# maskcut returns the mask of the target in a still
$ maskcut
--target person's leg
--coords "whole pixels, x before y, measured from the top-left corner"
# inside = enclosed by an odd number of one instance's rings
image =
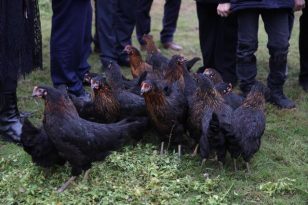
[[[0,135],[4,140],[18,142],[20,141],[20,137],[22,129],[22,124],[20,120],[20,116],[17,104],[17,98],[16,94],[17,84],[17,72],[15,77],[14,77],[10,75],[1,83],[0,94]]]
[[[202,54],[203,60],[203,64],[205,68],[215,68],[215,49],[216,43],[215,39],[217,35],[217,23],[219,18],[216,10],[217,4],[208,4],[197,2],[196,3],[197,9],[197,13],[199,25],[199,32],[200,46]]]
[[[55,87],[64,84],[68,85],[68,91],[78,96],[84,93],[82,82],[77,74],[80,64],[82,56],[82,47],[84,40],[88,9],[87,9],[90,4],[90,0],[53,0],[52,3],[53,14],[52,19],[52,25],[50,49],[51,61],[51,77]]]
[[[173,43],[173,40],[174,34],[176,30],[177,22],[179,14],[181,4],[181,0],[165,0],[164,11],[163,24],[163,28],[160,34],[160,39],[165,48],[170,48],[176,50],[180,50],[183,49],[179,46]]]
[[[92,51],[91,48],[92,36],[91,32],[92,24],[92,8],[90,4],[87,9],[88,12],[87,15],[86,23],[84,31],[84,40],[82,46],[82,51],[81,62],[77,73],[81,81],[83,81],[84,75],[89,71],[91,67],[89,63],[88,64],[88,59]]]
[[[250,90],[252,86],[255,82],[255,78],[257,74],[256,59],[255,53],[258,47],[258,40],[259,10],[245,10],[238,13],[238,37],[237,54],[236,52],[237,58],[236,67],[237,75],[240,84],[239,85],[242,92],[246,95]]]
[[[145,43],[142,38],[144,34],[149,34],[151,30],[151,21],[150,12],[153,1],[154,0],[138,0],[137,2],[136,21],[136,30],[137,38],[141,46],[144,45],[145,45]]]
[[[103,67],[109,66],[108,65],[110,61],[117,61],[117,54],[115,46],[116,44],[116,30],[115,26],[116,8],[116,1],[112,0],[96,0],[97,2],[97,28],[99,43],[101,50],[100,56]]]
[[[226,18],[224,17],[218,17],[219,21],[217,22],[217,26],[218,30],[217,31],[216,41],[215,58],[215,68],[221,73],[222,77],[225,82],[230,83],[235,86],[237,84],[236,67],[236,57],[237,35],[237,16],[232,15]]]
[[[270,71],[267,80],[268,86],[271,91],[271,97],[270,101],[278,106],[282,108],[291,108],[295,107],[295,103],[285,97],[283,93],[283,86],[285,82],[287,75],[286,76],[287,68],[287,59],[289,44],[290,29],[289,18],[289,11],[284,9],[280,9],[278,10],[266,10],[262,11],[262,18],[264,22],[265,28],[268,35],[268,42],[267,46],[269,50],[270,57],[269,61],[269,65]]]
[[[136,12],[137,0],[128,0],[130,1],[117,0],[116,21],[116,34],[117,42],[116,46],[118,57],[119,55],[118,62],[119,64],[125,66],[129,66],[129,59],[127,54],[122,52],[126,45],[131,45],[131,38],[136,22]]]
[[[95,22],[95,31],[93,39],[94,47],[94,52],[99,53],[100,53],[100,49],[98,37],[97,26],[97,0],[94,0],[94,6]]]
[[[303,13],[301,17],[300,18],[300,30],[299,43],[300,61],[300,65],[299,82],[300,84],[307,93],[308,89],[308,9],[307,4],[306,6],[303,10]]]

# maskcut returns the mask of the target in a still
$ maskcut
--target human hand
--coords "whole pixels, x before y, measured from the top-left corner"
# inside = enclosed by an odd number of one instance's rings
[[[304,7],[305,9],[305,0],[294,0],[294,11],[299,11],[303,9]]]
[[[221,16],[222,17],[227,17],[230,13],[231,4],[229,3],[222,3],[218,4],[217,10],[217,14]]]

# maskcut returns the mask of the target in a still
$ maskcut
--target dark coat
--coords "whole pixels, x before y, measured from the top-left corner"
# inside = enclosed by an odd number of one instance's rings
[[[226,3],[230,2],[230,0],[196,0],[196,2],[200,3],[213,4]]]
[[[21,74],[29,73],[36,68],[42,68],[42,46],[39,13],[38,0],[25,1],[19,0],[1,0],[0,7],[0,88],[5,84],[7,79],[16,79]]]
[[[231,0],[231,9],[233,12],[245,9],[292,9],[294,6],[294,1],[292,0]]]

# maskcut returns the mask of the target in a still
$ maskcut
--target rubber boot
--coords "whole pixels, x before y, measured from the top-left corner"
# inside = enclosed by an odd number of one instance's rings
[[[295,103],[284,95],[283,88],[283,86],[287,77],[287,48],[283,49],[278,49],[270,48],[270,53],[271,55],[269,63],[270,71],[267,81],[271,94],[269,101],[271,103],[282,109],[290,109],[295,108]]]
[[[8,93],[4,93],[0,94],[2,99],[1,102],[2,102],[0,106],[0,136],[1,136],[3,140],[13,142],[20,142],[20,137],[22,130],[22,124],[20,118],[20,116],[17,105],[17,101],[16,92],[12,92]]]

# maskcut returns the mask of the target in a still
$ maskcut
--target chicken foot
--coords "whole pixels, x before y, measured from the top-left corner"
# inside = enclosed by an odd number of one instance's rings
[[[246,164],[246,168],[248,173],[250,174],[251,173],[250,168],[249,162],[244,163]]]
[[[238,171],[237,166],[237,161],[238,160],[234,159],[233,160],[234,171],[237,172]]]
[[[196,156],[198,152],[199,144],[197,144],[194,150],[194,151],[191,156],[194,157]]]
[[[89,175],[90,169],[88,169],[87,171],[86,169],[84,176],[83,181],[87,181],[89,177]]]
[[[201,166],[202,168],[207,160],[205,157],[204,159],[202,159]]]
[[[76,176],[72,176],[69,180],[62,185],[57,191],[59,193],[61,193],[66,190],[69,185],[76,179]]]
[[[160,155],[162,155],[164,154],[164,143],[163,140],[161,144]]]

